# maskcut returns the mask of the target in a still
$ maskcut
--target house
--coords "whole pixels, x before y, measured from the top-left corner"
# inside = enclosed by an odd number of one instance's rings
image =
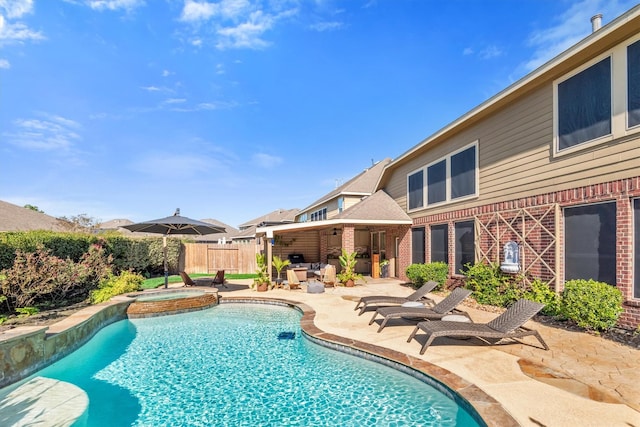
[[[234,242],[241,243],[255,242],[257,237],[256,230],[258,227],[265,226],[270,226],[282,224],[289,224],[294,222],[299,209],[279,209],[239,225],[239,232],[234,238]]]
[[[561,291],[566,280],[582,278],[602,281],[618,287],[624,295],[624,311],[620,325],[635,328],[640,324],[640,6],[636,6],[607,25],[600,27],[600,16],[593,17],[594,31],[586,38],[399,156],[386,167],[377,186],[377,191],[384,191],[412,220],[411,227],[399,239],[397,256],[400,275],[410,263],[446,261],[452,276],[458,275],[467,262],[502,261],[504,244],[513,240],[520,247],[520,271],[545,281],[555,290]]]
[[[396,247],[400,237],[406,234],[412,223],[411,219],[389,196],[384,190],[375,191],[385,166],[390,165],[391,159],[386,159],[373,165],[300,211],[295,218],[295,223],[257,227],[256,235],[265,238],[268,263],[274,254],[285,259],[292,254],[299,255],[306,263],[339,265],[338,258],[343,248],[349,252],[357,252],[356,272],[368,275],[377,276],[379,261],[386,260],[390,262],[390,275],[396,275]]]

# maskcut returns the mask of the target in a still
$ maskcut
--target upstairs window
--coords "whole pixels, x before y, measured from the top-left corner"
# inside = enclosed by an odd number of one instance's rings
[[[628,126],[629,128],[640,125],[640,41],[636,41],[636,42],[627,47],[627,73],[628,77],[627,96],[628,122]]]
[[[447,175],[446,168],[446,161],[444,159],[428,167],[427,168],[428,196],[428,204],[433,204],[445,201],[446,199],[446,179]]]
[[[312,213],[311,216],[311,221],[317,221],[326,220],[327,218],[327,210],[328,209],[324,208],[319,210]]]
[[[611,57],[608,57],[563,81],[557,85],[558,152],[596,139],[612,133],[611,123],[612,111],[611,82]]]
[[[421,170],[408,176],[408,206],[409,210],[420,208],[424,206],[424,181],[423,176],[424,174],[422,170]]]
[[[474,145],[451,156],[451,199],[459,198],[475,194],[476,192],[476,146]]]

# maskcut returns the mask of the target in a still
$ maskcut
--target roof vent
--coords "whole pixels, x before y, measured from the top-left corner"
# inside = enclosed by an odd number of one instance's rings
[[[601,28],[602,24],[602,14],[596,14],[591,18],[592,28],[592,32],[595,32]]]

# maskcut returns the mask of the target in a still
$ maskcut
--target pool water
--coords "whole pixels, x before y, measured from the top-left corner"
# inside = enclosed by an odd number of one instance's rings
[[[291,308],[256,304],[223,304],[207,310],[170,316],[120,321],[104,328],[78,350],[36,374],[76,384],[88,393],[90,401],[88,413],[77,425],[101,426],[355,426],[477,426],[477,422],[451,399],[416,378],[377,363],[322,347],[303,337],[300,331],[300,314]]]

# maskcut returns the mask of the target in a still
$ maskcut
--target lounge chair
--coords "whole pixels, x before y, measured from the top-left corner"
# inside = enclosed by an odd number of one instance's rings
[[[380,295],[365,296],[361,298],[355,306],[354,310],[360,309],[359,315],[363,314],[368,306],[372,304],[399,305],[408,302],[415,302],[420,300],[424,300],[432,304],[434,303],[432,299],[426,297],[426,294],[433,290],[439,284],[434,281],[428,281],[417,290],[408,296],[406,297],[399,297]]]
[[[458,314],[463,315],[469,318],[467,313],[456,309],[457,305],[463,301],[466,297],[470,295],[472,291],[464,288],[458,287],[452,291],[449,295],[440,302],[429,308],[425,307],[381,307],[377,309],[370,321],[369,325],[373,324],[377,316],[381,315],[383,319],[377,332],[379,333],[386,325],[390,319],[406,317],[411,318],[430,320],[439,320],[443,317],[450,314]]]
[[[488,323],[482,324],[446,321],[428,321],[419,323],[406,341],[410,343],[418,331],[424,331],[427,335],[427,339],[419,353],[423,354],[436,337],[475,337],[488,344],[492,345],[503,339],[516,339],[531,335],[537,338],[546,351],[549,348],[538,332],[522,326],[543,308],[544,304],[522,299],[514,304],[506,311]]]
[[[228,288],[226,284],[225,274],[225,270],[218,270],[215,277],[213,278],[212,285],[214,286],[218,285],[222,285],[223,287]]]

